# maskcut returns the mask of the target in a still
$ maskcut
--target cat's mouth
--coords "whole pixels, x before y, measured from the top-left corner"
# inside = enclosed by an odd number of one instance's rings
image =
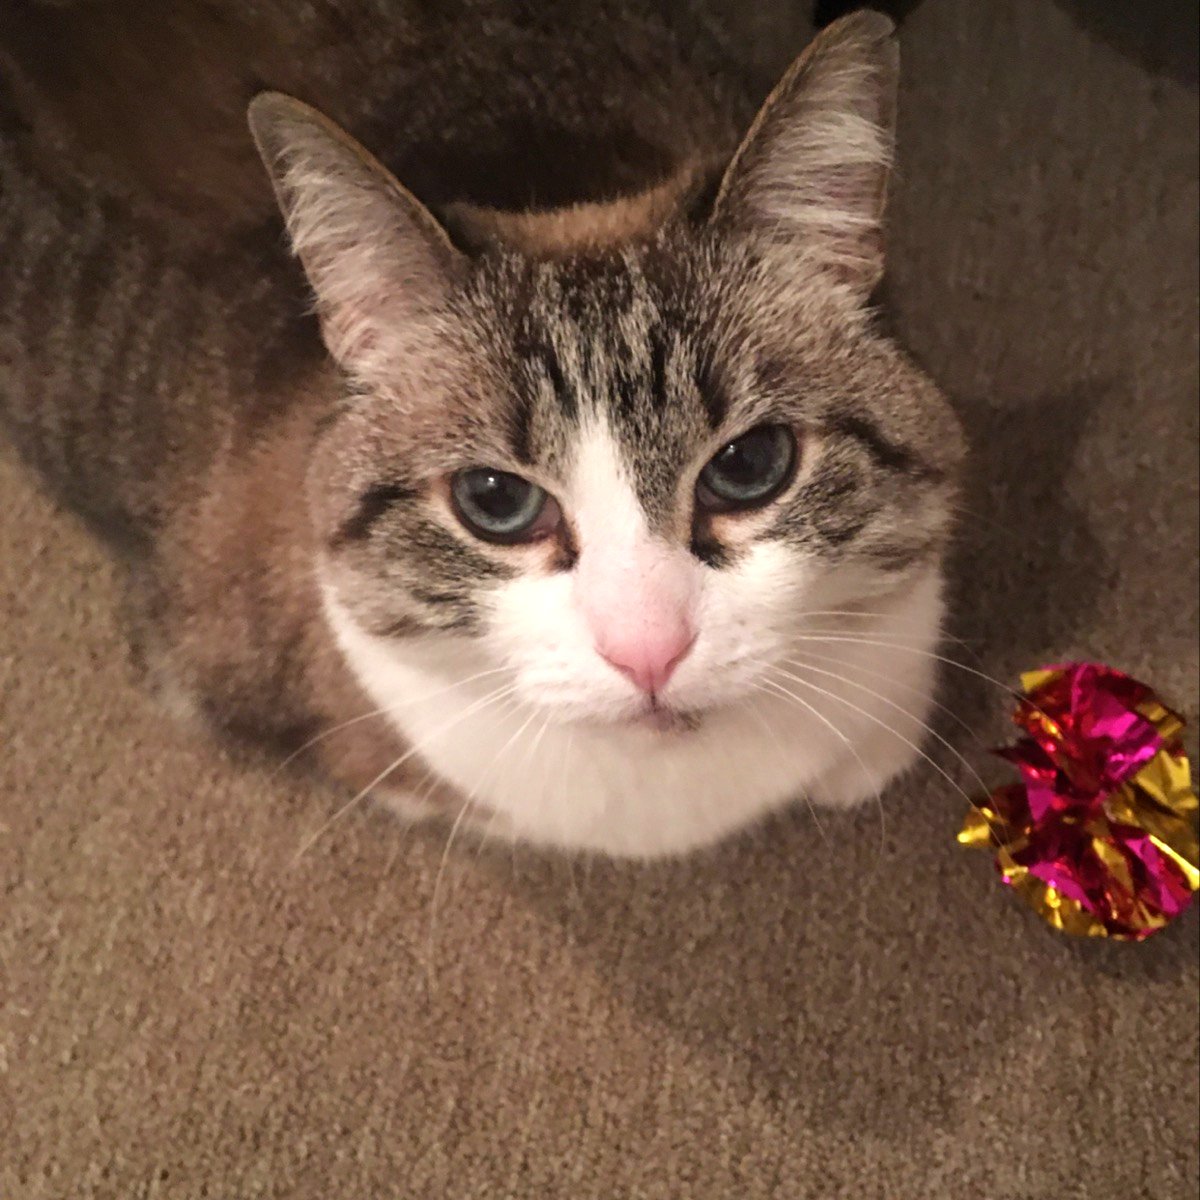
[[[659,735],[679,735],[693,732],[698,729],[702,721],[702,714],[695,712],[686,712],[670,708],[655,702],[648,705],[643,711],[628,719],[627,724],[632,727],[643,729]]]

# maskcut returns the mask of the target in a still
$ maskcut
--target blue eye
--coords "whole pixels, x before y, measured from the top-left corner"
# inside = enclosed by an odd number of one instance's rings
[[[796,438],[789,429],[778,425],[763,425],[752,430],[722,447],[701,471],[696,490],[698,504],[707,511],[723,512],[762,506],[779,494],[791,479],[797,455]]]
[[[535,540],[554,531],[561,519],[557,503],[543,489],[519,476],[493,468],[483,467],[458,472],[451,479],[450,492],[455,513],[469,532],[484,540],[508,544]]]

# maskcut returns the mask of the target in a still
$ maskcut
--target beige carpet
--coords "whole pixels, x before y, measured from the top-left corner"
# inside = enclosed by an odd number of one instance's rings
[[[51,511],[6,458],[0,477],[0,1198],[51,1198],[696,1197],[1005,1200],[1186,1200],[1197,1193],[1197,913],[1143,947],[1069,942],[1050,933],[996,884],[988,862],[953,845],[964,801],[931,769],[888,796],[885,827],[875,811],[816,822],[802,811],[695,861],[635,869],[457,847],[443,865],[443,842],[364,810],[334,824],[298,862],[297,850],[335,805],[333,797],[234,767],[167,726],[132,685],[114,620],[114,577],[72,522]],[[958,399],[979,451],[956,569],[957,634],[996,676],[1067,655],[1099,656],[1148,678],[1197,720],[1197,206],[1195,85],[1140,35],[1044,0],[928,0],[908,18],[891,298],[903,336]],[[945,694],[986,742],[1004,734],[1003,700],[964,675]],[[946,731],[985,774],[1004,773],[952,725]]]

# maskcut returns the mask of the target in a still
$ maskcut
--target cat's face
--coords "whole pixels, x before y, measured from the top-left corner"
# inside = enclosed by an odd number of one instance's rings
[[[790,272],[781,286],[744,245],[683,230],[621,255],[538,264],[500,255],[475,263],[441,319],[440,352],[423,365],[419,396],[407,402],[389,391],[358,396],[323,434],[313,479],[328,578],[344,610],[367,632],[400,640],[437,632],[479,641],[488,662],[513,668],[517,698],[563,721],[630,721],[660,709],[693,717],[752,696],[813,613],[837,611],[899,589],[935,561],[945,538],[956,437],[943,403],[927,381],[881,337],[847,295]]]
[[[962,447],[955,418],[932,384],[873,326],[865,302],[881,270],[879,229],[895,52],[876,22],[822,40],[775,92],[704,216],[679,214],[645,237],[538,256],[496,248],[468,258],[409,196],[314,115],[276,97],[259,102],[254,124],[319,303],[327,342],[351,380],[350,395],[319,437],[309,481],[323,583],[337,620],[370,647],[373,672],[422,658],[493,675],[520,705],[558,725],[683,734],[770,692],[772,675],[816,618],[886,606],[937,571]]]

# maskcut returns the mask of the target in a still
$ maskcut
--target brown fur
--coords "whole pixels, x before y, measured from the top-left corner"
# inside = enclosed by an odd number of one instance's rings
[[[203,502],[182,517],[162,551],[161,575],[174,580],[155,619],[160,654],[149,660],[166,687],[203,700],[202,719],[241,742],[263,742],[288,754],[307,748],[324,773],[358,791],[367,787],[404,751],[395,732],[383,718],[360,721],[330,734],[337,724],[369,712],[372,707],[348,671],[322,619],[312,566],[313,535],[304,505],[295,501],[303,494],[315,411],[308,407],[284,421],[242,461],[220,464],[205,480]]]
[[[326,771],[354,789],[365,788],[402,751],[398,738],[381,719],[351,724],[371,707],[336,649],[322,615],[314,565],[326,541],[390,464],[383,449],[421,432],[424,455],[445,455],[486,434],[503,452],[509,425],[494,401],[526,366],[512,349],[492,355],[485,319],[466,330],[487,370],[455,371],[446,358],[400,381],[395,375],[392,441],[342,420],[359,459],[342,458],[313,493],[314,445],[344,399],[342,376],[321,356],[313,323],[302,316],[296,271],[282,262],[277,239],[241,237],[263,221],[270,189],[250,161],[251,139],[243,132],[242,103],[264,82],[324,97],[344,119],[350,79],[382,53],[404,48],[407,64],[391,94],[350,114],[351,124],[368,130],[411,100],[411,121],[391,137],[387,159],[433,208],[455,215],[467,242],[502,243],[533,257],[572,258],[619,286],[619,256],[611,253],[634,242],[648,243],[699,196],[711,173],[704,164],[732,152],[732,131],[748,112],[744,86],[713,77],[680,49],[666,20],[610,61],[592,44],[622,31],[585,29],[557,43],[558,29],[510,30],[506,47],[532,56],[550,43],[569,86],[552,97],[530,97],[513,65],[471,60],[471,51],[459,52],[454,28],[401,18],[376,46],[369,25],[339,38],[336,0],[304,7],[323,15],[311,25],[285,20],[285,10],[181,7],[161,27],[141,5],[35,7],[0,14],[0,52],[10,69],[8,132],[0,143],[0,416],[24,455],[66,502],[84,513],[125,552],[131,564],[146,672],[175,707],[191,706],[205,723],[236,737],[291,750],[309,744]],[[399,562],[386,556],[373,591],[381,613],[407,588],[430,610],[439,606],[457,621],[455,591],[502,570],[503,555],[451,540],[444,576],[433,576],[444,595],[426,604]],[[513,256],[494,255],[477,302],[515,332],[525,302],[537,299],[553,319],[553,291],[535,284]],[[463,107],[446,89],[466,54],[488,104],[473,103],[457,128],[444,117]],[[409,537],[432,537],[438,530],[415,505]],[[486,90],[501,68],[511,91]],[[694,313],[657,314],[682,328]],[[426,628],[439,628],[431,611],[420,612]]]
[[[481,205],[542,208],[636,190],[667,175],[680,158],[728,150],[765,92],[810,30],[802,5],[783,0],[760,4],[753,21],[737,21],[723,0],[709,0],[677,10],[652,0],[581,0],[549,7],[533,20],[508,0],[392,0],[386,20],[361,0],[174,0],[166,5],[133,0],[24,1],[0,4],[0,98],[38,170],[54,189],[96,184],[156,220],[169,222],[175,237],[211,252],[275,219],[273,202],[245,129],[245,106],[257,92],[271,88],[304,98],[361,138],[428,204],[467,199]],[[534,91],[524,82],[535,75],[544,82]],[[478,92],[464,92],[463,80],[474,80]]]
[[[300,32],[284,7],[229,8],[200,4],[147,5],[133,0],[49,8],[34,3],[0,6],[0,59],[17,108],[29,126],[28,142],[40,170],[57,186],[100,178],[111,191],[173,221],[178,232],[216,240],[271,218],[271,198],[257,170],[254,150],[244,133],[244,107],[256,89],[255,75],[306,89],[335,111],[340,107],[338,82],[348,67],[320,47],[337,45],[336,28],[330,20]]]
[[[580,254],[593,253],[652,238],[668,221],[693,204],[719,169],[719,163],[707,165],[687,164],[663,182],[638,193],[602,202],[586,202],[544,211],[518,211],[485,207],[462,202],[447,205],[442,215],[457,240],[472,248],[502,246],[533,258],[564,258]]]

